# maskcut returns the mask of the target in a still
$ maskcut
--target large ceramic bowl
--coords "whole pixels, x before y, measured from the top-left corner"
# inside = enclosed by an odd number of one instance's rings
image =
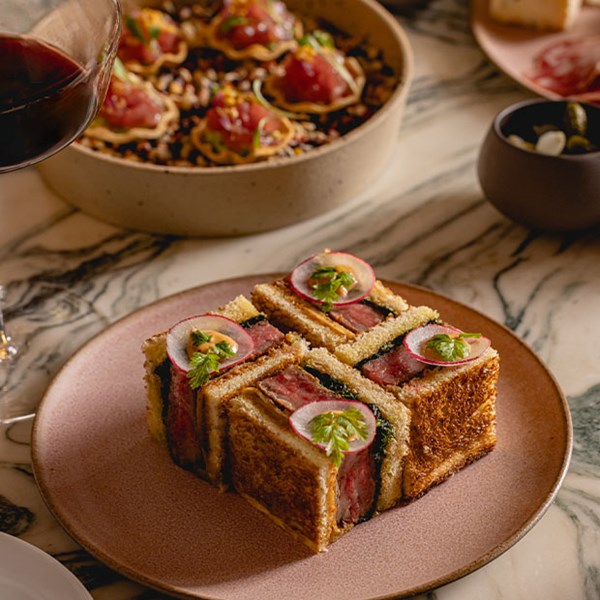
[[[478,161],[478,176],[485,196],[498,210],[511,219],[532,228],[548,231],[564,232],[590,229],[600,226],[600,150],[583,154],[551,156],[542,154],[515,146],[508,141],[508,136],[517,133],[534,124],[551,124],[558,125],[563,121],[567,102],[537,99],[518,103],[503,110],[496,116],[483,142]],[[600,148],[600,107],[589,104],[584,104],[588,119],[587,136]]]
[[[355,36],[364,37],[383,51],[385,61],[399,75],[399,83],[393,95],[371,119],[338,140],[299,156],[246,165],[218,167],[166,167],[138,163],[107,156],[75,144],[38,167],[49,186],[65,199],[90,215],[121,226],[155,232],[194,236],[221,236],[243,234],[273,229],[307,219],[337,207],[357,196],[385,167],[395,143],[413,71],[411,49],[405,34],[392,16],[374,0],[287,0],[290,10],[322,17]]]

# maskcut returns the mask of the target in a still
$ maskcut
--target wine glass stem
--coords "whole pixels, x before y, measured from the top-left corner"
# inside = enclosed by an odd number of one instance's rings
[[[13,344],[11,338],[7,332],[5,326],[3,310],[4,290],[2,286],[0,286],[0,363],[9,360],[15,356],[18,351],[17,347]]]

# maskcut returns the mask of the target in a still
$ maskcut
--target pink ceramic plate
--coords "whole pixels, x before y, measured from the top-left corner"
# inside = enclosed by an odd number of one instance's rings
[[[534,58],[546,47],[565,40],[594,36],[598,37],[600,30],[600,7],[584,6],[572,27],[565,31],[556,32],[540,31],[516,26],[500,24],[491,19],[488,10],[489,0],[472,0],[472,30],[479,45],[493,63],[508,76],[524,87],[541,96],[551,99],[558,99],[562,97],[536,84],[525,75],[531,71]]]
[[[456,579],[486,564],[518,541],[548,508],[566,471],[573,436],[567,404],[555,381],[540,361],[512,332],[472,309],[423,289],[397,283],[387,284],[414,304],[428,304],[437,308],[445,319],[466,331],[482,331],[492,339],[502,358],[498,403],[498,448],[409,506],[395,509],[359,526],[333,544],[328,552],[316,556],[233,493],[222,494],[171,463],[165,452],[147,434],[141,341],[184,317],[214,308],[241,293],[248,294],[254,284],[274,277],[266,275],[222,281],[187,291],[142,308],[115,324],[83,347],[65,366],[49,387],[35,420],[32,445],[35,476],[46,503],[68,532],[95,556],[122,573],[149,586],[184,597],[235,600],[289,600],[324,597],[357,600],[405,596],[428,590]]]

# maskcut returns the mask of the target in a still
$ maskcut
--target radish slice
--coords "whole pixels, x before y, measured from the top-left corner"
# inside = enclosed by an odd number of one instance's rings
[[[168,356],[172,363],[182,372],[187,373],[191,367],[187,349],[192,331],[213,331],[218,332],[230,338],[238,345],[234,355],[225,359],[219,363],[219,372],[243,361],[251,354],[254,348],[254,341],[242,326],[230,319],[217,315],[206,314],[187,318],[177,323],[168,331],[166,340]]]
[[[342,413],[350,409],[354,409],[359,411],[366,426],[366,439],[360,439],[357,438],[348,440],[348,449],[343,451],[343,454],[355,453],[368,447],[373,442],[376,431],[376,419],[373,413],[367,405],[360,401],[346,400],[327,400],[312,402],[303,406],[292,413],[289,419],[290,424],[293,429],[298,435],[321,448],[326,449],[327,444],[313,441],[313,420],[320,415],[328,413]]]
[[[483,336],[470,337],[458,329],[447,325],[429,324],[412,330],[405,336],[403,343],[409,353],[418,360],[426,364],[438,366],[454,366],[467,363],[474,360],[483,354],[491,345],[490,339]],[[445,335],[455,340],[460,336],[466,336],[459,339],[458,343],[464,342],[467,346],[467,355],[462,358],[445,360],[443,356],[434,348],[428,346],[429,342],[437,335]]]
[[[376,280],[372,267],[365,261],[351,254],[343,252],[330,252],[326,251],[307,259],[295,267],[290,276],[290,285],[296,293],[310,302],[326,306],[351,304],[360,301],[370,293]],[[333,267],[340,271],[346,271],[351,273],[355,280],[354,285],[348,289],[346,294],[336,295],[335,299],[329,300],[320,299],[315,293],[315,285],[310,280],[318,267]]]

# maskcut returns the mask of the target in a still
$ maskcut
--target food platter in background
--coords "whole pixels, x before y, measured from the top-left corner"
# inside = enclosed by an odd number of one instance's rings
[[[551,99],[573,98],[582,101],[600,103],[598,63],[600,59],[600,7],[584,5],[572,26],[562,31],[537,30],[520,26],[503,24],[493,20],[488,10],[489,0],[474,0],[472,4],[471,27],[477,43],[493,63],[508,76],[522,86],[539,95]],[[595,72],[596,85],[591,85]],[[591,94],[590,88],[596,88]]]

